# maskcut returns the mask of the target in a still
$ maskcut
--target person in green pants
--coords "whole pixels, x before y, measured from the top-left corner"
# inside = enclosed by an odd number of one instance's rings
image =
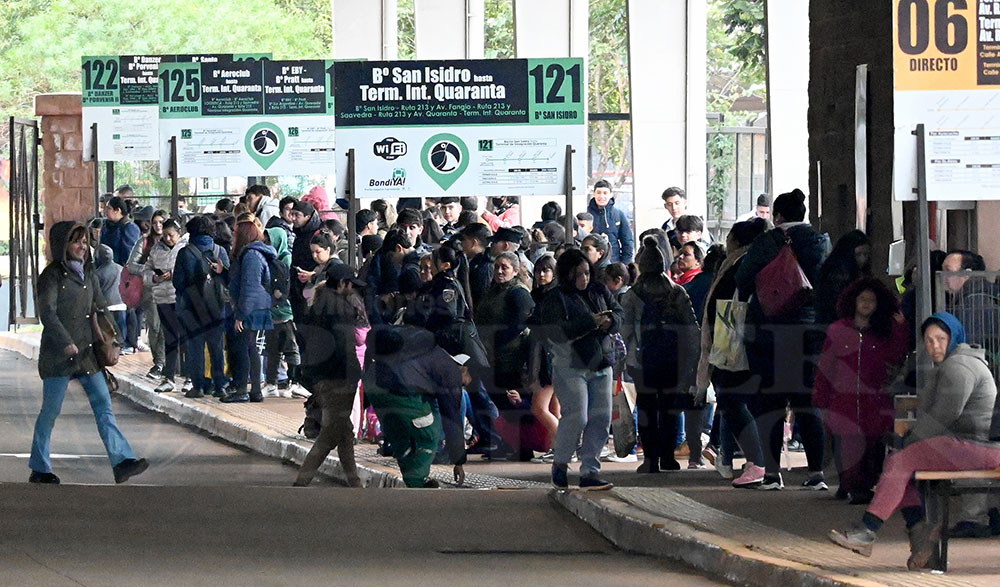
[[[461,397],[441,391],[459,390],[461,386],[461,372],[459,362],[435,344],[433,335],[430,331],[410,326],[379,326],[371,330],[368,336],[364,375],[365,392],[379,419],[385,439],[392,447],[406,486],[413,488],[439,488],[438,481],[429,478],[430,468],[441,441],[440,429],[431,402],[432,398]],[[464,481],[463,465],[455,465],[454,472],[456,482],[460,484]]]

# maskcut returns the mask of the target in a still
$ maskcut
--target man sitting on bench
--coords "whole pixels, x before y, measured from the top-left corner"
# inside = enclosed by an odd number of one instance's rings
[[[925,389],[921,391],[916,423],[904,439],[906,447],[890,455],[875,490],[875,496],[859,525],[845,531],[832,530],[828,537],[837,544],[865,556],[870,556],[877,532],[894,511],[900,508],[908,529],[911,552],[907,567],[912,570],[928,568],[936,563],[933,559],[942,528],[926,521],[920,495],[914,483],[914,472],[922,470],[947,471],[1000,469],[1000,445],[988,441],[997,389],[982,349],[965,344],[965,329],[953,314],[941,312],[926,320],[921,327],[925,347],[935,366]]]

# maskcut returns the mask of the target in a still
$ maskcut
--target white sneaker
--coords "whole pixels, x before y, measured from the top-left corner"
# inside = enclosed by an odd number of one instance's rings
[[[286,390],[281,390],[281,397],[286,398],[291,398],[308,399],[311,395],[311,393],[299,384],[295,384]]]
[[[703,463],[697,462],[693,462],[689,461],[687,469],[692,470],[703,470],[708,467]]]
[[[142,342],[138,342],[137,345],[136,350],[139,352],[148,352],[150,351],[150,347]]]
[[[536,464],[551,463],[554,461],[554,455],[552,450],[550,450],[537,457],[532,458],[531,462]]]
[[[279,396],[276,384],[265,384],[261,391],[263,398],[270,398],[279,397]]]
[[[723,464],[721,459],[717,459],[714,465],[716,470],[720,475],[724,479],[733,479],[734,473],[732,465],[727,465]]]
[[[182,385],[181,391],[182,393],[186,393],[192,390],[193,386],[191,379],[185,379],[183,384]]]
[[[613,454],[614,454],[612,450],[606,445],[602,448],[602,449],[599,456],[600,459],[604,459]]]
[[[174,391],[174,385],[171,380],[165,379],[154,389],[154,393],[168,393]]]
[[[604,458],[600,459],[606,462],[623,463],[634,463],[638,462],[638,456],[635,454],[629,454],[624,457],[619,457],[613,452]]]

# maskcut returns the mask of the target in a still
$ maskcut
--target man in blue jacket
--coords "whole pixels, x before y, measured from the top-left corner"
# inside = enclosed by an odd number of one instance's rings
[[[631,225],[625,213],[615,208],[610,183],[605,180],[600,180],[594,186],[594,196],[589,202],[588,211],[594,216],[593,227],[593,232],[607,235],[610,244],[609,263],[617,262],[629,263],[633,260],[634,238]]]

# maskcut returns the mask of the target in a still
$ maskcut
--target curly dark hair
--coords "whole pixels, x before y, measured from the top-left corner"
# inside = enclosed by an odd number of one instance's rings
[[[856,310],[856,301],[859,295],[865,291],[872,291],[876,297],[876,309],[870,320],[872,330],[879,336],[886,338],[891,336],[894,317],[901,310],[897,296],[879,280],[873,277],[862,277],[849,285],[840,296],[837,303],[837,315],[839,319],[854,318]]]

